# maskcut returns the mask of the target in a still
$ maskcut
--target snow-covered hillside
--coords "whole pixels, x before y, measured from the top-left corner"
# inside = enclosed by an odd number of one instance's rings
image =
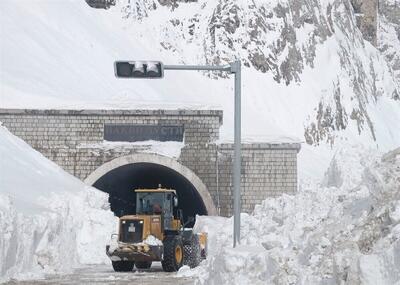
[[[77,179],[65,172],[55,164],[44,157],[0,125],[0,282],[12,278],[30,278],[39,274],[70,271],[75,266],[82,264],[87,264],[108,262],[107,256],[98,252],[104,252],[105,245],[109,238],[111,233],[115,230],[116,220],[108,205],[107,196],[101,192],[85,185]]]
[[[389,149],[400,144],[400,135],[397,124],[400,119],[400,103],[393,76],[380,52],[364,40],[356,27],[352,8],[347,0],[246,1],[242,0],[185,2],[145,0],[121,0],[111,10],[94,10],[82,0],[50,1],[5,0],[0,2],[1,14],[1,107],[57,107],[94,108],[98,107],[119,108],[145,107],[160,108],[221,106],[225,112],[223,138],[230,138],[232,134],[232,80],[213,74],[168,71],[164,80],[117,80],[113,73],[113,61],[117,59],[158,59],[170,64],[179,63],[222,64],[239,57],[244,64],[243,79],[243,133],[245,137],[259,137],[279,135],[294,136],[313,145],[336,144],[352,142]]]
[[[155,5],[156,1],[148,0],[132,4],[132,1],[121,1],[122,11],[128,19],[134,19],[135,32],[142,38],[149,35],[164,48],[186,63],[190,62],[214,64],[222,64],[239,57],[245,66],[251,68],[244,77],[244,95],[250,102],[246,107],[259,114],[269,110],[270,116],[263,114],[270,122],[266,127],[271,130],[276,127],[283,132],[288,132],[305,138],[308,144],[318,144],[325,141],[333,144],[336,139],[349,136],[343,131],[349,127],[350,132],[366,132],[369,140],[381,137],[382,129],[373,113],[384,105],[393,107],[394,114],[399,114],[400,104],[389,99],[398,96],[398,91],[391,75],[384,61],[377,50],[364,41],[355,24],[352,8],[349,1],[240,1],[236,0],[222,1],[199,1],[195,3],[177,3],[173,5],[171,1],[163,1],[165,6]],[[254,133],[267,133],[260,123]],[[293,118],[304,125],[296,124],[297,131],[291,128]],[[259,71],[256,76],[254,70]]]

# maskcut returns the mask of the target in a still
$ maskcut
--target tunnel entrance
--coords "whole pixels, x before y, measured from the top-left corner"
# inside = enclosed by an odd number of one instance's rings
[[[136,194],[134,190],[140,188],[145,188],[152,189],[157,188],[160,184],[164,188],[172,189],[176,190],[178,196],[179,202],[178,208],[183,210],[184,220],[187,221],[189,217],[194,217],[197,215],[207,215],[207,209],[199,193],[193,184],[186,178],[175,170],[159,164],[146,162],[141,162],[137,163],[133,163],[120,166],[106,173],[94,182],[93,186],[105,192],[109,193],[109,200],[111,208],[115,215],[119,217],[123,215],[135,214],[136,200]]]

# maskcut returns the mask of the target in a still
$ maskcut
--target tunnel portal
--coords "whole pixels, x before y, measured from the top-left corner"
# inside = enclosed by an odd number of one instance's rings
[[[165,166],[153,163],[144,162],[146,163],[134,163],[121,166],[114,169],[108,172],[96,181],[93,186],[109,194],[109,200],[111,208],[115,215],[120,217],[121,215],[135,214],[136,194],[134,190],[139,188],[152,189],[157,188],[160,184],[163,188],[174,189],[177,193],[179,202],[178,209],[183,209],[184,221],[188,221],[188,217],[195,217],[196,215],[207,215],[207,210],[201,197],[193,184],[182,175],[176,171]]]
[[[157,187],[159,182],[166,187],[176,188],[181,198],[181,206],[191,213],[205,213],[204,204],[208,215],[232,216],[233,212],[232,201],[232,164],[234,160],[234,144],[218,142],[223,121],[223,110],[159,109],[29,109],[0,109],[0,120],[9,131],[24,140],[36,150],[68,172],[88,184],[122,199],[134,202],[134,197],[129,197],[134,187]],[[243,212],[251,213],[255,206],[268,197],[276,197],[282,194],[296,194],[298,186],[297,155],[301,147],[300,142],[262,143],[242,143],[242,164],[241,178],[242,184],[241,207]],[[111,199],[113,210],[132,211],[133,205],[123,207]],[[170,152],[170,141],[174,141],[174,152]],[[158,141],[156,148],[147,140]],[[150,163],[155,165],[139,164]]]

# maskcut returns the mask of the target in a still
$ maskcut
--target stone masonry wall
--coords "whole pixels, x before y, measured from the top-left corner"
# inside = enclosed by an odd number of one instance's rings
[[[203,145],[219,139],[219,129],[222,123],[222,111],[204,110],[111,110],[18,110],[2,109],[0,113],[0,121],[15,135],[23,139],[34,148],[72,174],[83,180],[93,171],[102,164],[120,156],[141,151],[142,147],[138,146],[121,152],[111,150],[97,155],[92,155],[96,145],[104,141],[104,124],[108,123],[115,124],[158,125],[184,125],[184,141],[187,146]]]
[[[282,193],[293,194],[297,191],[297,154],[300,149],[300,144],[296,143],[281,143],[277,144],[263,143],[257,143],[253,144],[242,144],[241,185],[241,201],[242,211],[249,213],[253,210],[255,205],[260,203],[268,197],[275,197],[281,195]],[[198,150],[191,148],[182,150],[180,160],[201,177],[205,177],[205,183],[208,187],[217,208],[222,216],[229,216],[233,214],[232,191],[233,149],[233,144],[210,144],[205,148]]]
[[[242,144],[241,183],[241,207],[243,212],[249,213],[253,210],[255,205],[260,203],[268,197],[275,197],[284,194],[295,194],[297,190],[297,154],[300,149],[300,144],[294,143],[271,144],[267,143]],[[226,209],[221,210],[221,214],[225,216],[230,216],[233,212],[231,199],[232,191],[233,144],[223,144],[218,147],[219,155],[219,191],[221,199],[221,205],[228,205]]]
[[[150,125],[184,125],[184,146],[178,161],[193,171],[202,181],[206,186],[212,197],[215,205],[223,216],[228,216],[232,214],[232,199],[231,195],[232,179],[233,144],[216,145],[216,141],[219,137],[219,129],[222,124],[222,111],[208,110],[195,111],[191,110],[32,110],[20,110],[0,109],[0,120],[11,132],[24,140],[38,151],[73,175],[83,180],[101,165],[116,158],[135,153],[146,152],[150,147],[145,144],[136,144],[121,148],[109,148],[105,149],[101,147],[104,139],[104,123],[121,124]],[[296,192],[297,186],[297,154],[300,148],[300,144],[262,144],[242,144],[242,211],[251,212],[254,206],[269,196],[276,196],[283,193],[292,194]]]

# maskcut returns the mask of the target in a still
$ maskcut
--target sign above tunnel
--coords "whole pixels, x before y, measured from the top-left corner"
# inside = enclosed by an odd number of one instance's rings
[[[151,140],[164,142],[167,141],[176,141],[183,142],[184,128],[183,126],[150,125],[142,125],[120,124],[104,124],[104,140],[109,141],[113,141],[134,142]]]

